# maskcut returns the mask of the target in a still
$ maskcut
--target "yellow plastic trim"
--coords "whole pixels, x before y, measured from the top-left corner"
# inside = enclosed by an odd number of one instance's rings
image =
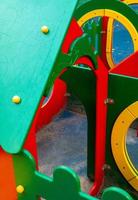
[[[82,16],[78,21],[79,26],[81,27],[85,24],[84,23],[91,19],[95,17],[101,17],[106,16],[110,18],[111,18],[109,22],[108,30],[107,37],[108,37],[106,46],[107,60],[110,67],[112,68],[116,65],[113,63],[112,54],[112,30],[111,25],[113,22],[113,20],[117,20],[118,21],[122,24],[124,25],[124,26],[128,31],[129,32],[133,42],[134,46],[134,50],[137,51],[138,49],[138,33],[137,31],[131,22],[125,17],[119,13],[115,11],[107,9],[98,9],[89,12]]]
[[[126,141],[128,130],[133,121],[138,118],[138,101],[136,101],[136,102],[127,107],[119,116],[116,121],[113,127],[111,138],[111,140],[112,152],[116,163],[119,169],[124,177],[133,188],[137,191],[138,191],[138,172],[132,163],[128,155],[127,149],[126,146]]]
[[[127,4],[128,5],[134,4],[138,4],[138,0],[124,0],[123,2]]]
[[[96,9],[98,10],[94,10],[87,13],[81,17],[78,21],[79,26],[81,27],[89,20],[96,17],[101,17],[105,15],[105,10],[103,9]]]
[[[138,191],[138,177],[134,177],[130,182],[130,183],[133,187],[134,184],[137,189],[135,190]]]
[[[109,40],[107,40],[107,45],[106,43],[107,47],[107,55],[106,53],[107,61],[108,63],[111,68],[115,67],[115,64],[112,57],[112,43],[113,29],[113,25],[114,19],[110,18],[108,22],[107,34],[107,38],[109,38]],[[133,32],[131,35],[131,29],[128,30],[131,36],[133,42],[134,50],[135,51],[137,51],[138,49],[137,41],[134,39],[133,41]],[[138,0],[124,0],[123,2],[127,4],[127,5],[138,4]],[[126,26],[125,27],[126,29]]]
[[[107,38],[107,42],[106,46],[107,44],[106,48],[106,52],[108,53],[112,53],[112,42],[113,28],[111,28],[113,24],[114,19],[112,18],[111,17],[108,21],[107,35],[108,40]]]
[[[113,18],[109,18],[108,22],[107,33],[107,37],[108,39],[109,37],[109,41],[107,38],[106,48],[106,55],[107,61],[110,67],[110,68],[114,68],[115,66],[115,64],[113,60],[112,53],[112,47],[113,33],[113,25],[114,19]]]

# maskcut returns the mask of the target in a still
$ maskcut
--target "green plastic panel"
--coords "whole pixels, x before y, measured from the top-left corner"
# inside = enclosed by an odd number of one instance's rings
[[[108,106],[107,128],[106,150],[106,157],[107,165],[108,163],[111,167],[111,171],[110,172],[112,175],[112,181],[114,177],[114,180],[120,184],[122,188],[128,191],[129,189],[130,194],[134,195],[136,200],[138,200],[138,198],[137,193],[135,197],[135,195],[136,191],[132,188],[130,186],[124,178],[118,168],[115,162],[112,154],[111,145],[111,137],[112,129],[117,118],[123,110],[133,103],[137,101],[138,99],[138,78],[135,78],[121,75],[113,74],[109,74],[109,84],[108,97],[114,100],[115,103],[111,105]]]
[[[98,200],[98,199],[87,194],[81,191],[80,182],[79,178],[74,171],[66,167],[62,166],[56,168],[53,173],[53,177],[49,177],[40,173],[36,171],[36,167],[34,161],[32,157],[27,151],[24,151],[19,154],[13,156],[14,165],[16,181],[16,186],[20,185],[24,187],[24,192],[20,194],[18,194],[18,200],[38,200],[40,196],[41,197],[47,200]],[[114,200],[118,199],[119,200],[133,200],[128,193],[118,188],[111,187],[103,193],[101,200]]]
[[[4,150],[10,153],[16,153],[20,151],[28,132],[35,113],[40,100],[52,71],[62,43],[67,30],[75,8],[77,0],[49,0],[28,0],[19,1],[21,0],[1,0],[0,5],[0,25],[1,29],[0,34],[0,107],[0,144]],[[21,102],[19,105],[12,103],[12,98],[15,94],[21,97]],[[49,30],[48,34],[41,33],[41,27],[44,25],[48,26]]]
[[[47,200],[65,200],[63,199],[70,200],[96,200],[96,198],[94,198],[82,192],[80,186],[80,181],[77,175],[72,170],[68,168],[63,166],[59,167],[56,168],[53,173],[53,178],[51,178],[42,174],[37,171],[36,172],[36,167],[33,159],[30,154],[26,151],[24,151],[17,155],[14,155],[13,157],[15,173],[16,181],[16,185],[22,185],[24,188],[24,193],[20,194],[18,194],[18,200],[38,200],[38,197],[41,197]]]
[[[102,196],[103,200],[109,200],[107,199],[116,200],[134,200],[127,192],[121,189],[114,187],[109,187],[111,188],[107,188],[104,192]]]
[[[101,45],[102,41],[101,42],[102,34],[101,35],[102,28],[102,18],[99,18],[99,20],[97,22],[93,20],[89,21],[83,25],[83,28],[84,32],[88,34],[89,36],[89,41],[90,39],[92,43],[94,48],[98,55],[101,55],[101,51],[102,47],[101,48],[102,43]]]
[[[76,96],[81,102],[84,106],[86,112],[87,118],[88,127],[87,130],[88,134],[87,139],[87,158],[88,156],[87,165],[88,166],[87,173],[90,178],[94,177],[94,173],[95,163],[94,164],[95,158],[95,127],[96,121],[95,123],[96,115],[96,77],[94,73],[90,68],[86,67],[79,67],[73,66],[67,70],[62,76],[61,78],[65,81],[68,87],[68,90],[70,94]]]

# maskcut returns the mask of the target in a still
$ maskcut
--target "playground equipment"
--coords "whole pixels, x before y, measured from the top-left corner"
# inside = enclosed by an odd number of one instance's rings
[[[1,147],[0,154],[0,199],[5,200],[30,200],[42,198],[49,200],[59,200],[63,199],[70,200],[97,200],[95,196],[100,190],[101,186],[104,182],[105,170],[107,170],[111,176],[115,177],[121,189],[114,187],[109,188],[104,191],[101,199],[106,200],[115,199],[126,200],[138,199],[138,171],[133,165],[129,158],[126,146],[126,137],[127,131],[132,122],[138,118],[138,77],[137,63],[138,61],[138,16],[136,12],[126,4],[134,4],[138,2],[134,1],[123,2],[116,0],[92,0],[78,3],[77,0],[50,0],[32,1],[1,0],[0,8],[1,38],[0,44],[1,44],[0,56],[1,60],[0,69],[0,95],[1,99],[0,118],[0,143]],[[37,158],[36,131],[45,124],[49,123],[54,115],[59,112],[61,107],[65,106],[68,91],[78,97],[84,105],[86,111],[88,122],[88,176],[94,178],[94,182],[88,194],[83,193],[80,188],[79,178],[72,170],[66,167],[59,167],[53,172],[53,179],[38,172]],[[124,25],[131,35],[134,46],[134,54],[127,58],[122,62],[117,65],[113,63],[111,55],[112,49],[112,40],[113,20],[117,20]],[[46,104],[43,100],[50,95],[50,98]],[[94,22],[96,17],[98,17],[98,22]]]

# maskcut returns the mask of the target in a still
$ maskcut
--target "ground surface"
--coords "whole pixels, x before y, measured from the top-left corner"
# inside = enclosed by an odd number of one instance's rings
[[[42,129],[38,134],[37,140],[38,144],[39,156],[39,161],[40,171],[50,176],[52,175],[53,169],[57,166],[63,165],[67,166],[71,168],[80,176],[82,189],[83,191],[88,192],[89,188],[92,184],[88,179],[86,175],[87,163],[87,124],[86,115],[77,113],[67,110],[66,110],[56,117],[52,123]],[[131,128],[128,133],[127,144],[128,152],[131,160],[136,169],[138,169],[138,137],[136,137],[136,130]],[[106,185],[112,185],[112,182],[107,182]]]
[[[87,123],[86,116],[84,115],[65,110],[65,111],[61,113],[58,117],[56,117],[52,123],[39,132],[38,137],[39,161],[40,167],[40,171],[48,175],[51,175],[52,173],[53,168],[60,165],[64,165],[69,167],[75,170],[78,175],[80,176],[83,190],[87,191],[89,187],[89,182],[87,178],[86,177],[86,171],[87,165],[86,167],[87,151]]]

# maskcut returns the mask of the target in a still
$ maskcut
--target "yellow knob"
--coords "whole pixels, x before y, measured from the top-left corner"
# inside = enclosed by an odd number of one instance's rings
[[[47,34],[49,32],[49,28],[48,27],[44,25],[44,26],[41,27],[41,29],[42,33]]]
[[[13,96],[12,101],[13,103],[18,104],[21,102],[21,98],[18,96]]]
[[[16,188],[17,193],[22,194],[24,191],[24,187],[22,185],[18,185]]]

